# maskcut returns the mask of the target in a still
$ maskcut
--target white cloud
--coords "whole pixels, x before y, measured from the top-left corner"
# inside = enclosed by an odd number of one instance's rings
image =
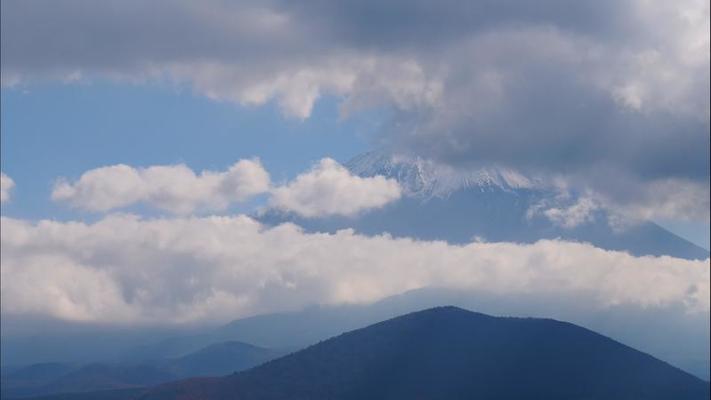
[[[136,168],[125,165],[117,165],[99,168],[87,171],[74,183],[61,178],[55,185],[52,195],[53,200],[66,202],[78,208],[93,211],[105,211],[125,207],[139,203],[144,203],[160,209],[179,214],[186,214],[198,210],[223,210],[233,203],[243,201],[252,196],[268,191],[270,182],[269,175],[258,160],[241,160],[223,172],[206,171],[196,174],[185,165],[153,166],[145,168]]]
[[[1,289],[3,315],[28,315],[123,324],[150,322],[161,323],[231,319],[256,313],[298,308],[311,304],[365,303],[412,289],[430,286],[456,288],[513,296],[525,294],[571,295],[598,309],[620,304],[648,307],[681,306],[687,313],[709,312],[709,261],[692,261],[665,257],[634,257],[626,253],[602,250],[586,244],[546,240],[527,245],[508,243],[473,243],[463,246],[378,236],[366,237],[347,230],[331,234],[308,234],[291,224],[268,228],[245,216],[146,220],[131,216],[113,215],[94,223],[42,221],[36,224],[9,218],[2,218]]]
[[[673,3],[663,2],[651,2],[642,0],[633,2],[632,10],[639,24],[655,42],[647,44],[632,51],[628,50],[621,52],[617,70],[608,81],[612,93],[616,100],[637,111],[650,112],[661,110],[674,113],[685,113],[709,121],[709,100],[702,97],[704,92],[708,94],[709,74],[709,62],[711,55],[708,50],[710,43],[710,35],[709,2],[705,0],[691,0]]]
[[[15,185],[14,180],[4,173],[0,172],[0,203],[4,203],[9,201],[11,196],[11,192]]]
[[[594,221],[595,216],[594,213],[602,207],[589,195],[580,197],[572,204],[566,204],[566,200],[570,200],[570,194],[566,193],[558,197],[552,201],[557,204],[550,204],[551,201],[544,201],[537,204],[530,208],[527,212],[527,218],[532,218],[538,215],[542,215],[558,226],[569,229]]]
[[[306,217],[312,217],[336,215],[353,216],[363,211],[381,207],[400,198],[401,194],[401,189],[397,181],[380,176],[368,177],[361,177],[353,175],[345,168],[330,158],[324,158],[311,170],[298,176],[286,185],[273,189],[269,204],[273,207],[281,210],[293,212]]]
[[[313,217],[337,215],[353,216],[363,211],[381,207],[400,198],[401,190],[397,181],[379,176],[363,178],[351,174],[346,168],[329,158],[324,158],[309,171],[297,176],[294,180],[282,186],[271,188],[269,175],[258,160],[241,160],[224,172],[204,171],[198,175],[185,165],[153,166],[145,168],[136,168],[123,164],[98,168],[87,171],[74,183],[62,178],[58,180],[52,192],[52,200],[66,202],[77,208],[98,212],[103,212],[122,208],[141,203],[176,214],[188,214],[198,211],[220,211],[226,209],[230,204],[243,201],[252,196],[265,193],[270,193],[269,205],[284,211],[293,212],[306,217]]]
[[[599,207],[592,199],[583,197],[578,200],[574,205],[566,208],[550,208],[544,211],[544,215],[550,219],[554,223],[565,228],[573,228],[582,224],[593,221],[594,217],[593,212]]]

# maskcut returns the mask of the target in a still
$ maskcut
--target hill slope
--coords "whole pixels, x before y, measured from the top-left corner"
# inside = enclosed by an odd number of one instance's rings
[[[456,399],[486,398],[507,399],[530,398],[565,399],[708,399],[709,384],[649,356],[605,337],[571,324],[541,319],[496,318],[451,307],[443,307],[409,314],[344,334],[256,368],[220,379],[194,379],[161,386],[141,396],[145,400],[176,399],[415,399]]]
[[[197,349],[212,343],[235,340],[273,349],[297,350],[342,333],[415,311],[447,304],[495,315],[536,316],[567,321],[605,335],[669,363],[704,379],[709,380],[709,313],[688,313],[678,307],[613,306],[603,309],[588,304],[576,296],[531,294],[512,297],[479,291],[438,288],[422,288],[386,298],[372,304],[311,307],[298,311],[266,314],[240,319],[201,335],[177,336],[129,351],[133,360],[150,354],[155,358],[175,357],[176,350]]]

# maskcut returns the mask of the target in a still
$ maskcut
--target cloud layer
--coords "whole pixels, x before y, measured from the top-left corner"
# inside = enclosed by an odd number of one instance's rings
[[[634,257],[625,253],[601,250],[585,244],[545,240],[528,246],[509,243],[474,243],[464,246],[392,238],[388,236],[366,237],[347,230],[332,234],[308,234],[291,224],[268,228],[245,216],[165,219],[144,219],[126,215],[111,215],[95,223],[41,221],[37,223],[2,217],[2,315],[43,316],[70,320],[95,321],[121,324],[227,320],[256,313],[297,308],[311,304],[365,303],[415,288],[430,286],[457,288],[511,296],[522,294],[567,294],[600,308],[623,304],[647,307],[679,306],[691,313],[709,311],[709,261],[692,261],[663,257]]]

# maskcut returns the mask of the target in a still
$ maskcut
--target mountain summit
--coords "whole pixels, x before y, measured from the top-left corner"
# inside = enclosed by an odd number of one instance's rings
[[[652,357],[593,332],[568,323],[545,319],[493,317],[453,307],[440,307],[409,314],[341,335],[256,368],[219,379],[195,379],[162,386],[147,393],[143,400],[164,399],[334,399],[505,399],[536,398],[557,399],[708,399],[709,384]]]
[[[381,152],[370,152],[355,157],[344,165],[354,174],[364,178],[379,175],[396,180],[403,189],[404,196],[399,200],[382,208],[353,217],[308,218],[274,209],[269,210],[258,217],[264,223],[294,222],[308,231],[334,232],[340,229],[352,228],[357,232],[370,235],[386,232],[397,237],[410,237],[423,240],[444,240],[451,243],[462,244],[477,241],[530,243],[543,239],[558,239],[587,242],[604,249],[626,251],[634,255],[666,255],[689,259],[707,259],[709,252],[672,233],[652,222],[619,223],[621,217],[610,213],[591,199],[575,193],[565,192],[538,177],[527,176],[513,170],[499,167],[486,167],[467,170],[457,169],[418,157],[397,156]]]
[[[510,192],[523,189],[532,189],[542,186],[542,182],[525,176],[513,170],[497,167],[484,168],[465,170],[457,169],[419,157],[413,157],[392,155],[382,152],[371,151],[357,156],[346,163],[346,167],[355,175],[364,176],[371,176],[380,175],[397,180],[407,196],[416,197],[424,200],[434,197],[445,198],[457,191],[466,189],[487,190],[500,190]]]

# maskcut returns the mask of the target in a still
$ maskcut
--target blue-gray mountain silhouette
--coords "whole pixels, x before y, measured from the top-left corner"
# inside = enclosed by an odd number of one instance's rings
[[[3,374],[0,397],[6,398],[47,394],[92,392],[116,389],[141,388],[183,378],[201,376],[219,376],[253,367],[284,354],[271,350],[236,341],[230,341],[213,344],[179,357],[158,359],[147,359],[140,362],[106,363],[92,363],[85,365],[77,365],[57,363],[36,364]]]
[[[541,179],[529,178],[515,171],[496,167],[467,170],[456,170],[419,158],[394,156],[383,152],[370,152],[357,156],[345,164],[353,174],[365,177],[380,175],[394,179],[402,186],[404,195],[401,199],[380,209],[365,212],[355,217],[304,218],[292,213],[269,209],[257,218],[268,224],[293,222],[309,231],[333,232],[339,229],[352,228],[357,232],[370,235],[386,232],[398,237],[409,237],[427,240],[445,240],[451,243],[463,244],[476,240],[531,243],[541,239],[560,239],[587,242],[604,249],[626,251],[636,255],[667,255],[689,259],[707,259],[709,252],[649,221],[619,222],[623,216],[614,214],[601,207],[591,208],[584,219],[567,225],[553,222],[544,212],[553,208],[566,209],[576,204],[583,197],[572,192],[566,197]]]

